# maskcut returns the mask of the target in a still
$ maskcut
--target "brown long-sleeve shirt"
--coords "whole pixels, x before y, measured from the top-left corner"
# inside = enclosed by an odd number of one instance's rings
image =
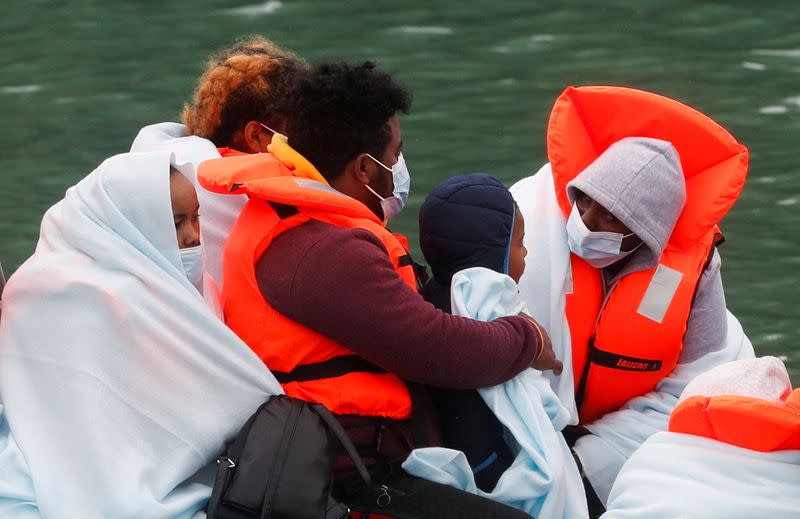
[[[447,314],[427,302],[398,276],[381,241],[370,232],[360,229],[346,229],[317,221],[311,221],[278,236],[255,265],[259,285],[268,303],[281,314],[341,344],[376,365],[409,381],[449,388],[472,389],[499,384],[508,380],[530,365],[540,349],[540,338],[534,326],[524,318],[510,317],[486,323]]]

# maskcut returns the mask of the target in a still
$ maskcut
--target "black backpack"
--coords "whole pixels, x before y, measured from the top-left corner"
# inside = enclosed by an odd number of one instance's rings
[[[349,509],[331,497],[333,478],[333,439],[338,440],[349,454],[366,486],[370,486],[371,478],[351,441],[337,419],[323,406],[283,395],[271,397],[250,417],[228,449],[226,455],[218,459],[219,466],[211,497],[207,507],[207,519],[342,519],[348,517]]]

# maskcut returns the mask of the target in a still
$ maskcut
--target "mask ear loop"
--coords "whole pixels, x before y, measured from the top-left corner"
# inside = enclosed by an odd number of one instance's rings
[[[383,197],[380,195],[367,184],[364,184],[365,187],[381,201],[385,200],[385,197]]]
[[[366,153],[366,155],[379,165],[391,173],[392,169],[388,167],[369,153]],[[368,184],[364,184],[366,188],[380,200],[382,201],[387,198],[380,195],[373,189]]]
[[[272,133],[271,144],[275,144],[277,138],[279,140],[281,139],[285,140],[286,138],[284,135],[270,127],[264,124],[259,122],[259,123],[263,128]]]
[[[373,156],[370,153],[365,154],[378,164],[391,173],[392,172],[392,168],[389,167],[384,164]]]
[[[259,122],[260,125],[265,129],[269,131],[275,135],[279,134],[281,132],[278,132],[265,124]]]

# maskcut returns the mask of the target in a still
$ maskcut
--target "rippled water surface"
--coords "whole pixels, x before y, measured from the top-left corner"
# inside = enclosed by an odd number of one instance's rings
[[[276,1],[248,4],[198,0],[124,2],[118,1],[30,2],[6,1],[0,23],[0,258],[8,275],[33,251],[42,213],[71,185],[109,155],[127,150],[138,129],[148,123],[176,119],[183,101],[187,100],[206,56],[241,35],[260,32],[312,60],[376,60],[414,92],[414,112],[402,120],[407,160],[414,182],[410,207],[400,216],[397,226],[415,241],[416,213],[426,193],[441,179],[457,173],[485,171],[511,183],[545,162],[544,129],[551,104],[562,89],[569,84],[616,84],[652,90],[685,102],[717,119],[751,149],[751,173],[742,198],[724,222],[723,271],[729,307],[738,315],[760,353],[785,356],[792,368],[795,383],[800,383],[800,354],[798,329],[800,276],[800,175],[800,7],[794,2],[533,2],[526,0],[483,0],[466,2],[406,1]]]

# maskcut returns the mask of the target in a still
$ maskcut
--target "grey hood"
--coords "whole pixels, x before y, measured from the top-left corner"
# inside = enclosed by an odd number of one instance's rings
[[[567,194],[570,201],[574,201],[576,188],[596,201],[616,217],[644,242],[620,275],[637,270],[641,270],[655,266],[663,251],[686,201],[685,182],[678,153],[671,143],[662,140],[640,137],[627,137],[616,142],[567,185]]]

